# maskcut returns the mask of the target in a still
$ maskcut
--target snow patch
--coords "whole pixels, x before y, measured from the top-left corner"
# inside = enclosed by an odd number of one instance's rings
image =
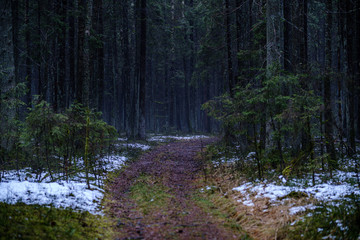
[[[296,179],[286,180],[283,176],[279,176],[279,180],[275,182],[247,182],[237,187],[233,188],[233,190],[241,193],[241,199],[237,201],[247,206],[251,207],[255,206],[251,200],[263,198],[268,198],[270,205],[275,206],[284,204],[289,194],[293,192],[305,193],[304,197],[309,198],[313,198],[319,201],[326,202],[334,202],[340,200],[342,200],[351,194],[360,195],[360,189],[350,183],[354,181],[356,174],[352,172],[348,172],[336,171],[333,178],[323,183],[312,186],[307,186],[308,181],[305,179]],[[310,204],[302,206],[293,206],[288,209],[290,215],[295,215],[301,212],[304,212],[309,209],[315,209],[315,205]],[[320,182],[323,177],[319,173],[316,177],[316,182]],[[339,223],[339,227],[341,227]]]
[[[140,149],[144,151],[149,150],[151,147],[148,145],[136,143],[121,143],[123,144],[118,144],[118,146],[122,147],[131,148],[135,148]]]
[[[73,181],[66,182],[64,181],[48,183],[44,183],[24,181],[12,181],[8,182],[0,182],[0,201],[2,201],[10,204],[14,204],[18,202],[23,202],[27,204],[52,205],[56,207],[71,208],[77,210],[88,211],[93,214],[99,213],[99,204],[103,196],[103,190],[93,185],[91,186],[91,190],[87,188],[86,183],[81,183]]]
[[[209,136],[202,135],[182,136],[175,136],[170,135],[166,136],[153,136],[148,139],[148,141],[159,142],[164,142],[168,140],[168,139],[183,140],[199,139],[204,138],[209,138]]]
[[[98,181],[90,181],[90,189],[87,188],[85,177],[85,173],[80,172],[65,181],[63,176],[59,174],[53,174],[54,179],[60,179],[56,182],[52,182],[49,174],[43,173],[37,176],[30,168],[21,169],[20,171],[12,170],[3,172],[2,181],[0,184],[0,201],[12,204],[19,202],[23,202],[27,204],[52,205],[56,207],[69,208],[82,211],[88,211],[93,214],[101,214],[100,203],[105,191],[96,186],[96,182],[104,180],[106,172],[109,171],[120,168],[126,160],[126,157],[122,156],[109,156],[98,161],[98,162],[102,162],[95,168],[104,170],[104,175],[98,177]],[[83,164],[82,160],[78,160],[78,166],[82,166]],[[88,174],[91,178],[95,179],[94,174]]]

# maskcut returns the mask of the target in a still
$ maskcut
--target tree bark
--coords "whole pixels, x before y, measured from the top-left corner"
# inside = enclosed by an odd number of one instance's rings
[[[140,66],[139,70],[140,86],[139,113],[140,111],[139,120],[139,138],[143,140],[147,139],[146,138],[146,54],[147,54],[146,50],[146,46],[147,40],[146,42],[147,32],[147,17],[146,0],[141,0],[140,9],[141,7],[140,18]]]
[[[19,77],[19,1],[17,0],[11,0],[11,6],[12,26],[12,37],[13,51],[14,71],[14,76],[15,84],[17,84],[20,82]]]
[[[225,15],[226,34],[226,38],[227,58],[227,62],[228,80],[228,84],[230,96],[232,97],[234,96],[233,92],[234,84],[232,56],[231,38],[230,21],[230,4],[229,0],[225,0],[225,10],[226,17]]]
[[[284,8],[284,69],[287,71],[292,72],[292,62],[291,43],[291,36],[292,32],[291,19],[291,2],[287,0],[283,0]]]
[[[103,36],[104,32],[103,21],[103,0],[95,0],[97,16],[97,33],[99,34],[100,38],[100,45],[97,50],[97,68],[98,66],[97,72],[96,81],[98,97],[97,106],[98,111],[104,111],[104,40]]]
[[[31,54],[31,40],[30,35],[29,12],[30,8],[29,4],[29,0],[25,0],[25,22],[26,30],[25,34],[26,50],[26,82],[28,90],[26,97],[26,102],[29,107],[31,105],[32,93],[32,73]]]
[[[79,54],[78,55],[78,74],[76,90],[76,98],[78,101],[86,106],[89,106],[89,94],[90,74],[90,70],[89,42],[91,26],[92,3],[92,0],[79,0],[79,7],[81,11],[81,14],[79,18],[78,43]]]
[[[327,14],[326,22],[327,22],[325,31],[326,35],[326,61],[324,85],[324,103],[325,111],[324,115],[325,125],[325,132],[326,148],[327,152],[332,160],[336,159],[334,143],[333,136],[333,121],[331,101],[331,83],[332,61],[332,15],[333,9],[332,4],[332,0],[327,0],[326,4]],[[328,166],[332,169],[334,167],[332,166]]]
[[[354,115],[355,107],[355,90],[354,86],[355,82],[354,69],[355,71],[354,60],[354,41],[353,37],[355,33],[354,24],[354,15],[353,11],[355,6],[351,0],[346,0],[346,47],[347,61],[348,69],[347,67],[348,81],[348,85],[347,83],[349,98],[349,104],[348,108],[349,114],[349,139],[350,145],[349,154],[352,155],[356,153],[356,149],[355,134],[356,136],[355,127],[355,113]]]
[[[66,58],[65,54],[66,50],[66,17],[67,1],[65,0],[60,0],[58,4],[57,8],[61,23],[60,28],[61,29],[58,34],[59,50],[58,66],[59,68],[58,70],[57,83],[55,87],[56,88],[58,89],[58,98],[57,96],[58,101],[57,103],[59,111],[63,111],[65,109],[66,105],[66,94],[65,90],[66,74]]]

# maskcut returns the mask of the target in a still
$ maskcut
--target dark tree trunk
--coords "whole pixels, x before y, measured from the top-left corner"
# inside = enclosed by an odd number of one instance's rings
[[[228,84],[230,96],[233,97],[233,89],[234,85],[233,81],[233,69],[232,56],[231,37],[231,31],[230,26],[231,28],[230,17],[230,4],[229,0],[225,0],[225,10],[226,18],[225,16],[226,33],[226,37],[227,57],[227,62],[228,80]]]
[[[78,35],[78,47],[79,51],[78,56],[78,73],[76,91],[76,98],[78,101],[86,106],[89,106],[89,97],[90,71],[89,73],[90,66],[89,43],[91,23],[92,5],[92,0],[79,0],[79,7],[81,12],[78,23],[79,24]]]
[[[141,18],[140,23],[140,66],[139,70],[140,86],[139,92],[140,90],[139,109],[140,114],[139,117],[139,138],[145,140],[146,138],[145,127],[146,129],[146,72],[146,45],[147,27],[146,0],[141,0],[140,9],[141,7],[140,18]]]
[[[356,47],[357,45],[356,51],[357,49],[356,56],[356,64],[355,62],[356,69],[356,73],[357,93],[356,91],[357,96],[358,104],[360,104],[360,1],[358,0],[359,1],[355,1],[356,5],[355,7],[356,11],[356,19],[355,23],[356,29]],[[358,107],[357,116],[357,136],[360,140],[360,107]]]
[[[354,25],[354,13],[353,11],[355,7],[352,0],[346,0],[346,46],[348,70],[348,82],[349,104],[348,108],[349,114],[349,139],[350,145],[349,154],[353,155],[356,153],[355,132],[355,113],[354,115],[355,107],[355,90],[354,86],[355,82],[354,69],[355,71],[354,62],[354,37],[355,32]]]
[[[287,71],[291,72],[292,70],[292,55],[291,50],[292,52],[291,45],[292,24],[291,21],[291,1],[287,0],[283,0],[284,10],[284,69]]]
[[[324,85],[324,103],[325,111],[324,115],[325,125],[325,133],[326,147],[327,153],[329,153],[332,160],[336,159],[334,144],[333,135],[333,121],[331,101],[331,83],[332,61],[332,15],[333,9],[332,4],[332,0],[327,0],[326,5],[327,12],[326,36],[326,63]],[[329,164],[330,172],[334,167]]]
[[[121,5],[122,21],[122,56],[124,60],[122,71],[122,81],[124,85],[125,105],[125,129],[128,137],[131,137],[132,121],[133,121],[131,111],[132,113],[131,104],[131,80],[130,76],[131,72],[130,64],[129,35],[129,31],[128,12],[127,7],[128,9],[128,0],[123,0]]]
[[[76,6],[75,1],[69,0],[68,3],[68,11],[69,31],[69,35],[68,48],[69,54],[68,58],[69,66],[69,75],[68,92],[66,93],[67,97],[67,103],[69,106],[71,102],[75,99],[76,91],[76,71],[75,71],[77,64],[76,58],[75,35],[76,30],[75,27],[75,18],[74,13],[76,9]]]
[[[104,111],[104,40],[103,36],[104,32],[103,21],[103,0],[96,0],[95,5],[97,16],[96,15],[97,21],[97,33],[99,34],[100,38],[100,45],[97,50],[97,71],[96,82],[98,99],[97,103],[97,107],[98,111]]]
[[[54,87],[58,89],[58,98],[57,96],[58,101],[57,106],[58,104],[58,110],[61,111],[65,109],[66,105],[66,98],[65,100],[66,94],[65,90],[66,74],[66,58],[65,54],[66,50],[66,16],[67,1],[65,0],[60,0],[58,5],[57,8],[59,12],[60,22],[61,20],[62,25],[60,25],[60,29],[61,29],[58,34],[59,48],[58,68],[57,85]]]
[[[308,58],[308,39],[307,41],[308,35],[308,24],[307,20],[308,16],[308,1],[306,0],[300,0],[301,18],[300,23],[301,21],[300,29],[302,29],[301,33],[300,48],[299,50],[300,54],[300,63],[303,67],[303,71],[307,72]]]
[[[31,41],[30,36],[29,11],[29,0],[25,0],[25,22],[26,30],[25,34],[26,50],[26,81],[28,90],[26,98],[26,102],[29,107],[31,105],[32,91],[32,73],[31,54]]]
[[[13,51],[14,71],[14,76],[15,84],[17,84],[20,82],[19,75],[19,52],[20,54],[19,47],[19,1],[17,0],[11,0],[11,6],[12,26],[12,37]]]

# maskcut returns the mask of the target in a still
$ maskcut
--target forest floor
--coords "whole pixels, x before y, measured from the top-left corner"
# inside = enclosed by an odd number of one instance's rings
[[[226,214],[220,210],[199,190],[204,182],[205,165],[202,155],[205,146],[219,140],[215,138],[207,138],[168,143],[159,146],[143,155],[123,170],[121,174],[112,180],[109,185],[106,207],[106,213],[116,220],[116,239],[246,239],[247,235],[236,222],[231,222]]]
[[[207,136],[162,136],[154,135],[149,137],[148,141],[135,142],[119,137],[112,152],[97,161],[96,170],[103,169],[97,177],[91,175],[91,189],[87,189],[84,172],[80,171],[66,181],[61,173],[53,173],[54,181],[46,171],[37,176],[30,168],[15,170],[5,170],[1,172],[0,191],[0,239],[26,238],[31,239],[41,235],[43,239],[61,238],[66,239],[248,239],[360,239],[360,198],[359,175],[356,171],[356,162],[360,155],[353,159],[345,156],[339,159],[340,168],[332,173],[332,178],[325,172],[319,171],[284,177],[281,173],[270,169],[264,179],[257,179],[255,164],[254,153],[241,156],[235,147],[228,148],[221,145],[219,139]],[[77,164],[81,168],[84,164],[80,159]]]

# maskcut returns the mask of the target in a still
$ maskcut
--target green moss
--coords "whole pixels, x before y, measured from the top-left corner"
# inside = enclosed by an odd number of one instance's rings
[[[135,184],[131,187],[130,192],[130,196],[135,202],[139,211],[146,215],[150,212],[155,211],[160,209],[166,209],[163,207],[167,205],[173,196],[169,193],[169,189],[159,183],[148,176],[142,176],[137,179]]]
[[[195,194],[193,197],[194,202],[206,212],[210,214],[216,218],[222,223],[224,227],[232,229],[236,234],[240,236],[239,239],[247,240],[252,238],[242,229],[240,224],[236,220],[238,214],[235,207],[229,199],[223,196],[219,192],[209,191],[208,192]]]
[[[352,195],[350,201],[344,201],[337,206],[330,204],[324,204],[319,206],[313,211],[311,215],[307,215],[303,220],[298,222],[292,226],[288,226],[281,230],[280,235],[286,236],[285,239],[354,239],[359,239],[360,233],[360,200],[358,196]]]
[[[93,215],[87,212],[77,212],[70,209],[59,209],[52,207],[48,207],[37,205],[28,205],[21,203],[11,205],[4,203],[0,203],[0,239],[112,239],[111,223],[109,220],[101,216]]]

